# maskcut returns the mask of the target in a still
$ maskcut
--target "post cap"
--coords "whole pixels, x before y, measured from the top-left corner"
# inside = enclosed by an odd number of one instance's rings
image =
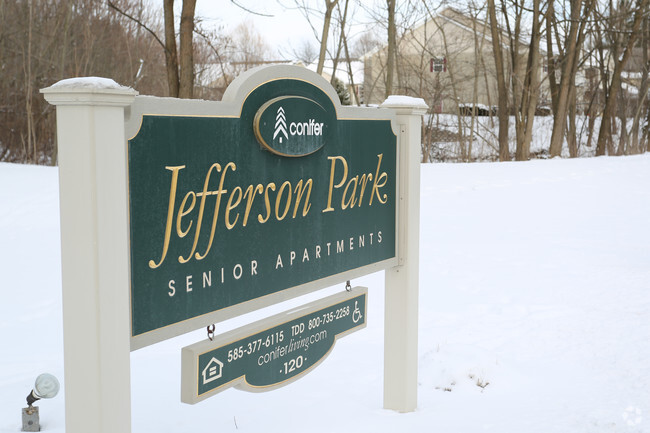
[[[40,91],[48,102],[54,105],[75,105],[126,106],[130,105],[138,94],[134,89],[120,85],[113,80],[108,78],[96,77],[78,77],[76,78],[64,79],[47,88],[41,89]]]
[[[425,99],[401,95],[391,95],[379,106],[383,108],[397,109],[398,114],[425,114],[429,107],[424,100]]]

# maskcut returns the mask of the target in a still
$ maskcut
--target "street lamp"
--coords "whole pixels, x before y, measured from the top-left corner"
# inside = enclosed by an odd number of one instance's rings
[[[48,373],[44,373],[37,377],[33,389],[29,394],[26,399],[28,407],[22,409],[22,414],[23,426],[22,431],[31,432],[36,432],[40,431],[39,414],[39,408],[34,406],[33,403],[40,399],[45,398],[45,399],[55,397],[58,393],[60,385],[56,377]]]

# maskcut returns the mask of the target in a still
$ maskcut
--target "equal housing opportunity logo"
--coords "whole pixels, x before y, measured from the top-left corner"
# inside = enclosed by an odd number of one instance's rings
[[[254,118],[254,129],[256,138],[265,149],[277,155],[288,157],[297,157],[309,155],[317,151],[325,145],[330,134],[331,127],[336,120],[335,116],[330,115],[317,101],[301,96],[283,96],[269,101],[260,108]]]

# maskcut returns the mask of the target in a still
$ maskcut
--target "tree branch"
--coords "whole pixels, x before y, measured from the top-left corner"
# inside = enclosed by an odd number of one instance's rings
[[[161,46],[163,50],[167,51],[167,49],[164,42],[159,38],[155,32],[142,22],[140,20],[124,11],[114,4],[112,0],[107,0],[108,6],[113,9],[120,14],[124,16],[133,21],[144,29],[151,34],[154,38]]]
[[[240,4],[235,0],[231,0],[231,3],[243,10],[249,13],[260,16],[267,17],[274,17],[274,15],[260,13],[247,8],[244,6]]]

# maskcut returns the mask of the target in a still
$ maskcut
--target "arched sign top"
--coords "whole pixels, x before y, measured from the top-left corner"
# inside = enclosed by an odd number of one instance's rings
[[[341,107],[333,88],[321,77],[301,68],[277,67],[256,70],[235,81],[222,102],[173,100],[169,98],[137,98],[130,110],[128,133],[128,165],[131,285],[132,347],[138,348],[183,332],[342,281],[396,264],[397,161],[397,139],[393,127],[394,113],[386,110]]]
[[[263,93],[266,98],[265,102],[275,97],[289,94],[305,96],[318,101],[322,106],[337,112],[342,108],[337,93],[328,81],[321,76],[306,68],[288,65],[275,65],[253,68],[239,75],[228,87],[223,96],[222,101],[235,104],[240,107],[250,102],[251,97]],[[269,96],[274,93],[274,96]]]
[[[255,115],[253,123],[253,127],[256,139],[265,149],[275,154],[286,157],[300,157],[312,154],[322,148],[328,140],[333,124],[336,120],[335,116],[329,114],[325,108],[315,100],[302,96],[281,96],[270,100],[261,106]]]

